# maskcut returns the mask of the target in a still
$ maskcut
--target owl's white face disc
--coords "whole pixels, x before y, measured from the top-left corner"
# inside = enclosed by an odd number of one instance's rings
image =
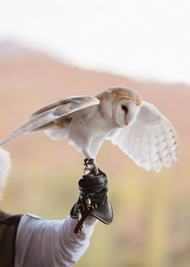
[[[123,99],[119,101],[114,103],[113,108],[113,117],[115,122],[118,126],[122,128],[126,126],[131,125],[135,120],[137,116],[140,109],[141,108],[134,103],[134,102],[128,99],[123,98]]]

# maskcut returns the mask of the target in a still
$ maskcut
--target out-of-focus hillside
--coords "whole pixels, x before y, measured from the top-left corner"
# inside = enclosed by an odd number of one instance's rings
[[[93,95],[109,87],[120,85],[135,89],[141,96],[143,100],[154,104],[172,123],[178,132],[180,143],[180,159],[178,163],[173,163],[170,169],[163,168],[161,173],[148,172],[138,167],[117,147],[106,141],[102,147],[96,161],[107,174],[109,179],[109,196],[114,206],[115,214],[114,222],[109,226],[105,226],[99,223],[96,228],[90,248],[76,266],[126,266],[133,267],[176,266],[185,267],[190,260],[190,237],[189,219],[190,215],[190,181],[189,150],[190,122],[189,118],[190,108],[189,104],[190,92],[190,87],[183,84],[174,84],[148,83],[135,81],[119,76],[76,68],[62,63],[38,51],[35,51],[5,43],[0,49],[0,140],[26,120],[28,116],[38,109],[58,99],[74,95]],[[83,155],[79,153],[72,147],[68,145],[68,140],[54,142],[42,132],[30,135],[22,136],[5,145],[4,148],[11,153],[12,168],[4,194],[4,199],[1,203],[1,208],[11,213],[23,213],[29,211],[50,219],[56,218],[60,219],[67,216],[72,205],[78,198],[77,182],[83,173]],[[100,257],[98,258],[92,253],[95,248]],[[88,262],[89,257],[93,258],[92,264]]]

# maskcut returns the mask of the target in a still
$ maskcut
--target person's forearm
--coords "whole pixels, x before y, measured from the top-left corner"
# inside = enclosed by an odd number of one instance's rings
[[[64,254],[65,252],[64,258],[70,265],[73,264],[79,260],[80,258],[84,253],[88,247],[89,245],[89,241],[94,229],[94,227],[97,221],[94,217],[90,216],[86,219],[85,223],[85,227],[83,231],[78,235],[74,233],[74,229],[77,223],[77,219],[72,219],[69,217],[67,217],[63,226],[62,230],[63,232],[62,237],[63,247],[65,247]]]
[[[89,216],[86,221],[86,226],[79,236],[74,233],[74,229],[77,223],[77,219],[72,219],[68,217],[64,220],[61,221],[57,220],[48,221],[44,220],[31,218],[25,214],[21,220],[19,224],[16,241],[16,250],[15,267],[35,267],[70,266],[77,262],[87,249],[89,245],[89,240],[93,232],[96,221],[95,217]]]

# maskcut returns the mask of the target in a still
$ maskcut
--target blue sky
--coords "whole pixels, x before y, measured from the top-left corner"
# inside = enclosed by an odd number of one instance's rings
[[[172,83],[179,82],[190,84],[190,0],[115,0],[48,0],[0,0],[0,42],[7,39],[19,42],[32,47],[41,49],[57,57],[61,60],[66,60],[75,65],[80,67],[93,69],[101,71],[107,71],[118,74],[141,80],[152,80]]]

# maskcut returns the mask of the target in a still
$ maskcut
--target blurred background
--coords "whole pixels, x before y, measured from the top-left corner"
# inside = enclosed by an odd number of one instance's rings
[[[107,173],[109,181],[109,197],[114,207],[115,218],[112,224],[108,226],[98,223],[92,236],[90,246],[84,255],[75,266],[138,267],[187,267],[190,262],[190,166],[189,162],[190,110],[189,102],[190,92],[190,39],[189,35],[190,19],[190,1],[166,0],[137,0],[133,1],[123,0],[112,1],[98,0],[84,1],[52,0],[0,1],[0,139],[4,138],[8,133],[24,122],[36,110],[58,99],[74,95],[93,95],[109,87],[120,85],[135,89],[144,100],[154,104],[173,124],[179,136],[180,146],[180,160],[172,164],[170,169],[163,167],[161,173],[148,172],[137,166],[117,147],[107,140],[98,154],[97,161],[103,171]],[[3,210],[14,214],[30,212],[47,219],[62,219],[68,216],[71,208],[78,197],[77,184],[83,173],[83,155],[70,146],[67,139],[55,143],[43,132],[19,137],[2,147],[11,153],[12,167],[0,206]]]

